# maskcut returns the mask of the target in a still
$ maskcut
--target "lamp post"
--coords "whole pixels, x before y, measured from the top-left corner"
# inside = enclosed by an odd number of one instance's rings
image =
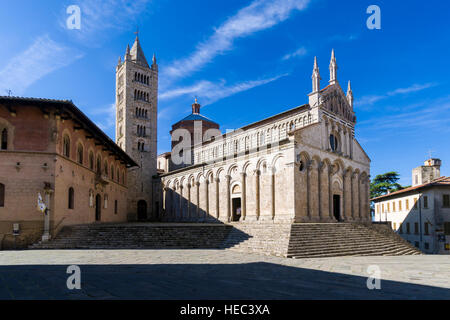
[[[55,191],[51,188],[51,184],[47,182],[44,182],[44,189],[46,206],[44,218],[44,232],[42,237],[42,241],[45,242],[49,240],[50,240],[51,236],[50,231],[50,211],[51,213],[50,206],[50,200],[51,194]]]

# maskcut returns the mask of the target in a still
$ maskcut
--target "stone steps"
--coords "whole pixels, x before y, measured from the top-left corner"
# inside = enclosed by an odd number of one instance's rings
[[[369,225],[342,223],[334,224],[293,224],[292,226],[290,239],[287,256],[293,258],[329,257],[338,256],[360,256],[383,255],[406,255],[421,254],[421,252],[407,243],[399,236],[390,230],[386,228],[379,232],[373,227]]]
[[[44,243],[40,242],[29,247],[31,249],[139,249],[194,249],[198,248],[209,249],[220,247],[230,232],[232,227],[221,224],[156,224],[145,223],[141,224],[125,224],[121,225],[111,224],[102,224],[80,225],[64,227],[58,235],[52,241]]]

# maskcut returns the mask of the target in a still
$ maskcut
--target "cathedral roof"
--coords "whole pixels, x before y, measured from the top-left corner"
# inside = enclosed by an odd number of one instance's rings
[[[149,66],[146,59],[143,51],[140,44],[138,36],[136,36],[136,39],[130,52],[131,58],[132,61],[140,65],[148,68]]]
[[[191,120],[198,121],[206,121],[214,123],[217,123],[210,119],[200,114],[193,114],[195,113],[191,114],[179,121],[193,121]]]

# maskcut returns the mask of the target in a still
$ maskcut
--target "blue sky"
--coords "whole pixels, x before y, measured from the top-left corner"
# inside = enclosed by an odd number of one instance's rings
[[[198,96],[203,114],[221,124],[222,130],[233,129],[308,102],[307,95],[311,90],[311,76],[314,56],[317,56],[322,77],[322,87],[326,86],[331,48],[335,49],[339,68],[338,79],[345,89],[348,79],[352,81],[357,119],[356,136],[372,160],[372,176],[392,170],[400,171],[402,184],[411,184],[410,169],[423,163],[432,149],[432,156],[443,159],[442,175],[450,175],[450,95],[449,84],[450,24],[448,20],[450,4],[442,0],[412,1],[391,0],[387,1],[278,0],[266,1],[145,0],[65,1],[18,1],[2,6],[0,13],[0,95],[6,95],[9,88],[13,95],[72,100],[114,139],[115,68],[119,55],[123,56],[127,44],[133,45],[135,29],[138,25],[141,43],[148,60],[156,52],[160,71],[160,83],[158,119],[158,153],[168,151],[170,146],[169,130],[172,124],[190,113],[194,97]],[[81,7],[81,30],[66,29],[67,7],[73,4]],[[381,8],[381,30],[370,30],[366,27],[367,7],[374,4]]]

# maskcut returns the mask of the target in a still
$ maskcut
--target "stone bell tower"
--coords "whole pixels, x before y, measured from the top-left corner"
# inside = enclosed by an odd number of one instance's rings
[[[127,178],[128,190],[128,220],[151,220],[155,218],[156,207],[153,200],[155,192],[152,187],[152,178],[156,175],[157,161],[157,126],[158,70],[155,56],[153,56],[151,67],[148,64],[140,43],[137,35],[131,51],[128,44],[123,62],[120,56],[116,70],[116,143],[138,163],[139,168],[129,169]]]

